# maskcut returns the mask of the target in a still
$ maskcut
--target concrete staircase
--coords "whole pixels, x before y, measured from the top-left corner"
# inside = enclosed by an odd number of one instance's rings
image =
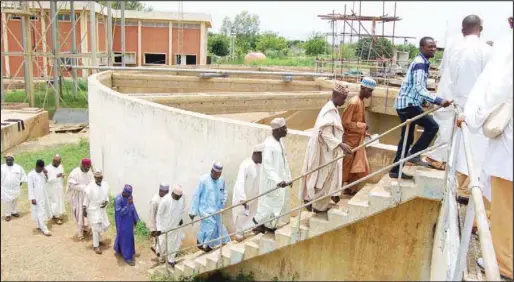
[[[291,217],[290,223],[282,226],[273,234],[268,233],[251,236],[242,242],[233,241],[223,246],[221,257],[219,249],[214,250],[207,254],[201,251],[178,258],[175,268],[169,267],[166,271],[166,265],[161,265],[149,270],[150,274],[157,274],[170,276],[176,279],[224,268],[279,249],[333,230],[341,228],[386,210],[393,208],[397,205],[415,198],[424,198],[438,201],[443,198],[444,188],[444,172],[420,167],[406,167],[404,171],[414,176],[414,180],[400,180],[392,179],[386,174],[377,184],[366,184],[351,200],[343,199],[326,213],[316,214],[302,210],[299,231],[297,218]]]

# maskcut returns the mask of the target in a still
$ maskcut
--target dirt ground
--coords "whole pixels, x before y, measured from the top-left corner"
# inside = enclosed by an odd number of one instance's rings
[[[110,230],[103,235],[102,240],[106,244],[101,255],[95,254],[92,248],[92,236],[82,241],[78,241],[74,238],[75,232],[75,225],[69,214],[70,207],[67,203],[67,217],[62,225],[53,224],[48,221],[48,227],[52,232],[52,237],[46,237],[36,229],[35,223],[32,219],[26,189],[22,189],[22,194],[19,199],[18,208],[21,217],[12,219],[8,223],[4,219],[4,209],[2,204],[1,233],[1,280],[36,280],[40,281],[49,280],[101,280],[142,281],[150,279],[147,271],[155,264],[155,256],[149,248],[149,241],[138,243],[136,247],[136,266],[130,266],[114,254],[113,246],[115,235],[115,229],[114,222],[111,222]],[[79,134],[63,137],[68,134],[52,134],[38,140],[40,142],[27,142],[14,148],[13,152],[38,150],[46,146],[68,143],[79,142],[80,138]]]
[[[59,134],[51,133],[40,138],[27,141],[17,146],[6,151],[15,154],[21,152],[31,152],[38,151],[46,147],[54,146],[58,145],[79,143],[81,138],[88,139],[90,134],[86,133],[80,133],[76,134],[70,133],[63,133]]]

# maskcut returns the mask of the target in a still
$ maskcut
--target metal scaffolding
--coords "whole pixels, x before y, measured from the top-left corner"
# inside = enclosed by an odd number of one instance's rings
[[[28,101],[31,107],[35,106],[34,95],[34,68],[39,72],[37,83],[44,82],[46,86],[43,108],[47,100],[49,88],[53,89],[56,108],[59,108],[61,103],[65,103],[63,97],[63,78],[65,73],[70,72],[73,85],[71,89],[73,97],[77,97],[77,93],[81,90],[78,83],[77,70],[66,66],[94,65],[105,65],[112,66],[114,61],[113,46],[112,1],[107,1],[107,6],[103,6],[93,1],[89,1],[80,12],[75,10],[75,1],[50,1],[49,18],[44,8],[41,1],[1,1],[2,25],[2,53],[6,72],[2,72],[1,90],[2,102],[6,101],[4,94],[11,89],[15,83],[11,83],[5,89],[4,85],[6,78],[17,78],[22,65],[24,69],[24,83],[27,96],[24,102]],[[100,17],[103,21],[106,35],[106,52],[98,52],[97,32]],[[125,65],[125,20],[124,1],[121,1],[121,44],[122,50],[121,59],[122,65]],[[63,9],[69,11],[69,22],[71,22],[71,33],[59,32],[59,18],[68,13],[62,14]],[[21,20],[21,37],[19,41],[8,24],[10,20]],[[24,61],[13,75],[10,70],[9,58],[22,56]],[[6,40],[13,40],[21,51],[15,52],[10,51]],[[71,51],[60,51],[69,48],[67,44],[71,40]],[[77,24],[80,25],[81,34],[77,37]],[[89,28],[87,24],[87,14],[89,14]],[[82,76],[86,77],[87,73],[83,70]],[[52,37],[47,41],[47,33]],[[97,59],[103,60],[98,64]],[[106,9],[107,16],[103,15]],[[80,37],[78,45],[76,41]]]

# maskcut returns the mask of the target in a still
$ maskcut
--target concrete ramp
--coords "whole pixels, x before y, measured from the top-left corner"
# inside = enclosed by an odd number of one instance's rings
[[[58,109],[57,109],[53,117],[53,121],[54,120],[56,124],[70,124],[89,123],[89,118],[88,109],[70,108],[60,108]]]

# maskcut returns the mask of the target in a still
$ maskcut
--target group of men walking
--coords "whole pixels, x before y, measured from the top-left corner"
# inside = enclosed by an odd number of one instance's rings
[[[441,70],[441,80],[436,95],[427,90],[427,84],[430,61],[437,47],[433,38],[423,37],[419,45],[420,51],[409,67],[395,102],[395,109],[402,122],[420,115],[429,102],[446,108],[412,122],[425,130],[413,146],[415,126],[410,126],[407,136],[405,152],[402,152],[406,127],[403,127],[394,162],[399,161],[402,155],[410,156],[426,149],[437,135],[436,144],[450,143],[454,127],[465,121],[472,132],[471,144],[475,167],[481,174],[480,180],[484,187],[486,206],[490,212],[492,237],[502,276],[512,279],[512,114],[507,119],[500,133],[493,138],[484,136],[484,130],[491,116],[503,105],[512,102],[512,38],[498,43],[493,50],[479,39],[483,24],[478,16],[469,15],[462,22],[462,38],[447,48],[444,54]],[[359,93],[350,99],[341,117],[338,107],[345,104],[349,91],[342,82],[335,81],[331,98],[319,112],[308,143],[302,172],[307,177],[301,182],[304,203],[319,199],[307,207],[311,212],[326,212],[331,206],[331,202],[340,202],[340,191],[344,184],[353,182],[369,174],[370,170],[365,148],[361,146],[369,134],[364,112],[364,100],[372,95],[377,83],[367,76],[361,80]],[[243,241],[247,229],[256,233],[275,232],[279,218],[289,203],[289,188],[292,184],[291,174],[282,139],[288,134],[285,118],[276,118],[271,121],[271,135],[262,143],[255,146],[251,156],[241,162],[233,190],[232,205],[240,204],[232,210],[233,222],[236,228],[236,241]],[[1,195],[5,205],[5,220],[20,216],[15,207],[22,183],[27,182],[33,218],[42,232],[48,236],[52,235],[44,222],[51,218],[61,225],[64,212],[63,187],[64,172],[60,156],[56,155],[49,166],[39,159],[34,169],[26,176],[22,167],[14,163],[14,156],[6,154],[6,164],[2,165],[2,184]],[[100,255],[101,235],[110,225],[106,211],[109,200],[109,188],[100,170],[91,171],[91,160],[83,159],[79,167],[73,169],[68,178],[67,192],[76,224],[77,237],[81,239],[92,230],[94,251]],[[228,196],[221,163],[215,162],[209,173],[202,176],[194,193],[189,211],[189,219],[202,218],[197,238],[197,248],[207,252],[230,239],[219,212],[227,205]],[[174,185],[170,194],[170,185],[163,183],[150,203],[150,231],[155,240],[152,249],[161,259],[174,267],[176,254],[184,237],[182,216],[186,208],[182,187]],[[114,202],[117,234],[114,248],[129,264],[134,265],[134,228],[139,218],[133,202],[131,185],[126,185]],[[459,203],[467,204],[469,180],[463,149],[457,151],[456,166]],[[424,159],[420,156],[410,159],[409,163],[445,170],[449,150],[430,154]],[[394,166],[388,174],[393,178],[412,179],[411,175],[399,172],[399,166]],[[455,122],[453,111],[447,108],[454,102],[465,111]],[[343,194],[354,195],[357,189],[345,189]],[[458,148],[463,148],[459,133],[457,139]],[[248,201],[260,194],[260,199]]]

